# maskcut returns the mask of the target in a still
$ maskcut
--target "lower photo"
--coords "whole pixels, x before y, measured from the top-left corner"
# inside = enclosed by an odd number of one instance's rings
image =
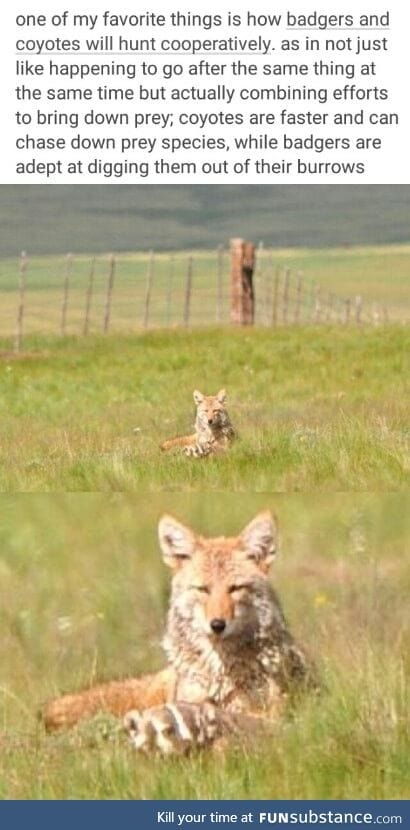
[[[163,800],[246,799],[403,799],[408,797],[410,640],[410,496],[406,494],[329,494],[169,493],[149,494],[68,493],[1,495],[0,535],[1,644],[0,729],[0,798],[4,800],[107,799]]]

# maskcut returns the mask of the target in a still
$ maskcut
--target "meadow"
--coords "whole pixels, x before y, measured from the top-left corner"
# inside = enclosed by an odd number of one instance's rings
[[[298,279],[303,279],[297,323],[310,324],[316,321],[336,323],[345,322],[345,301],[351,299],[351,323],[355,318],[355,298],[361,296],[363,303],[363,323],[383,322],[386,311],[389,322],[407,323],[410,318],[410,244],[323,248],[270,248],[258,245],[256,270],[254,277],[256,303],[255,324],[269,327],[293,323],[296,315]],[[162,252],[155,246],[152,264],[150,251],[118,254],[115,259],[109,328],[112,333],[140,333],[143,328],[178,327],[184,324],[188,267],[192,261],[192,285],[188,320],[191,326],[209,326],[218,323],[229,324],[230,286],[230,258],[226,243],[209,251],[198,249]],[[57,256],[28,256],[27,263],[23,334],[61,335],[64,300],[64,286],[68,270],[68,288],[64,328],[66,333],[75,336],[83,335],[91,270],[93,280],[88,332],[96,334],[104,330],[111,255],[74,254],[67,260],[69,250]],[[19,300],[19,258],[0,257],[0,335],[6,349],[13,346]],[[148,315],[146,311],[147,279],[151,268],[152,274]],[[274,298],[274,279],[279,279],[276,302]],[[288,290],[284,286],[286,270],[290,275]],[[328,304],[331,293],[333,305],[329,313]],[[284,293],[289,293],[284,312]]]
[[[93,335],[86,338],[28,337],[24,352],[16,358],[5,350],[0,363],[0,489],[4,491],[191,491],[286,491],[399,490],[408,486],[408,376],[409,341],[407,329],[399,325],[376,328],[336,327],[227,329],[161,330],[134,335]],[[229,413],[240,437],[227,454],[197,461],[178,454],[161,454],[158,444],[167,437],[192,431],[194,415],[192,391],[197,388],[206,394],[215,394],[222,386],[227,389]]]
[[[0,656],[2,669],[0,693],[0,799],[164,799],[317,798],[396,799],[409,797],[408,761],[410,750],[409,692],[410,666],[410,554],[409,545],[410,503],[409,494],[180,494],[26,494],[1,496],[0,548],[1,620]],[[169,574],[161,561],[156,536],[156,521],[166,510],[205,535],[236,534],[259,509],[274,509],[281,529],[280,554],[272,569],[272,578],[282,599],[292,631],[316,659],[326,689],[319,700],[306,699],[294,713],[288,713],[272,735],[249,751],[238,747],[215,759],[210,752],[183,759],[144,758],[135,754],[112,718],[98,718],[71,731],[46,736],[36,716],[40,706],[48,697],[105,679],[136,675],[163,665],[160,645],[168,599]]]

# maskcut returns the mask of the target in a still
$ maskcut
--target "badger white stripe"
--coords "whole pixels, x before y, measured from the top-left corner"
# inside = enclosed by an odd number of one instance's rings
[[[176,724],[179,734],[179,735],[182,740],[193,741],[193,736],[190,730],[186,724],[181,713],[176,705],[169,703],[171,704],[166,704],[166,708],[171,714]]]

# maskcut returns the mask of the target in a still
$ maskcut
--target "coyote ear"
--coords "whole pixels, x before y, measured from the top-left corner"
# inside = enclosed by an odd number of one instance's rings
[[[160,520],[158,529],[160,545],[165,563],[171,568],[176,569],[182,565],[191,558],[195,548],[195,537],[192,531],[180,523],[171,516],[165,515]]]
[[[217,397],[218,401],[222,404],[225,402],[226,398],[226,393],[225,389],[222,389],[218,392]]]
[[[276,523],[272,515],[269,511],[265,511],[258,514],[246,527],[242,532],[239,538],[242,544],[248,559],[253,559],[263,571],[267,571],[276,554],[277,542],[277,528]]]
[[[198,405],[199,404],[204,400],[204,395],[200,392],[197,390],[196,389],[193,393],[194,402]]]

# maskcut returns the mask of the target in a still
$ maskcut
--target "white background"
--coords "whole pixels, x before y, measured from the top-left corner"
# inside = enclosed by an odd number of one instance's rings
[[[46,183],[113,183],[117,184],[144,183],[210,183],[214,184],[333,183],[410,183],[409,140],[410,135],[409,78],[408,60],[410,29],[410,15],[407,4],[394,0],[388,5],[382,0],[343,6],[335,3],[319,5],[301,0],[286,2],[253,4],[240,2],[232,6],[225,2],[189,7],[161,1],[154,6],[117,2],[112,9],[109,3],[92,0],[89,4],[76,0],[70,5],[64,0],[41,2],[34,0],[18,0],[17,5],[3,5],[0,56],[2,79],[0,88],[2,119],[0,165],[0,182],[9,184]],[[383,13],[389,10],[391,15],[390,31],[367,32],[363,36],[389,37],[389,52],[366,55],[356,58],[350,53],[313,55],[315,59],[368,62],[376,60],[378,75],[373,79],[338,79],[337,86],[351,83],[389,87],[390,101],[375,103],[373,110],[400,113],[400,125],[395,127],[375,127],[372,132],[383,139],[382,150],[365,153],[353,149],[339,153],[340,159],[366,162],[366,175],[256,176],[251,166],[248,175],[185,175],[142,178],[135,176],[106,178],[102,175],[69,175],[47,178],[43,175],[18,175],[15,170],[17,161],[26,160],[33,156],[42,161],[60,157],[62,153],[32,152],[19,153],[15,147],[16,136],[23,132],[15,126],[15,42],[18,37],[40,38],[62,36],[74,38],[92,37],[96,33],[77,28],[51,31],[50,27],[18,30],[15,24],[16,15],[32,13],[50,15],[67,10],[80,14],[103,12],[134,14],[149,11],[164,13],[175,11],[215,14],[229,10],[244,14],[248,10],[257,14],[279,12],[336,14]],[[284,108],[305,111],[313,107],[307,102],[289,102],[266,104],[245,104],[237,102],[229,108],[212,102],[178,104],[180,110],[197,110],[214,112],[217,108],[235,112],[280,110]],[[222,38],[226,36],[255,37],[259,34],[279,40],[293,33],[268,28],[227,30],[220,27],[208,30],[191,28],[185,32],[187,37]],[[150,29],[142,31],[134,28],[104,32],[131,38],[157,36],[183,37],[181,30]],[[300,135],[349,135],[353,129],[330,125],[324,128],[300,127]],[[199,79],[183,77],[172,81],[172,86],[215,85],[219,78]],[[278,53],[266,57],[266,62],[306,62],[299,53]],[[287,78],[276,77],[263,79],[255,78],[237,83],[269,86],[292,83]],[[95,150],[84,153],[74,150],[64,150],[64,159],[111,157]],[[295,155],[310,161],[337,160],[335,153],[308,153],[298,150]],[[59,80],[58,86],[96,86],[106,83],[106,78],[97,77],[83,82]],[[292,153],[263,151],[258,155],[273,161],[292,160]],[[326,78],[299,78],[295,84],[326,86]],[[53,128],[53,134],[71,138],[75,130],[61,126]],[[175,161],[200,161],[197,155],[186,152],[174,156]],[[134,81],[117,78],[110,82],[128,87],[145,81],[141,77]],[[39,104],[42,110],[53,110],[62,104],[42,100]],[[85,56],[62,57],[54,57],[56,62],[85,61]],[[80,130],[90,135],[109,134],[107,130],[97,127]],[[43,127],[30,127],[26,130],[32,135],[50,135]],[[193,63],[193,56],[173,56],[172,60],[185,64]],[[32,78],[25,83],[32,86],[48,86],[47,80]],[[334,101],[323,108],[329,112],[342,110],[342,106]],[[232,128],[235,135],[249,135],[249,126]],[[84,102],[73,105],[76,110],[85,111],[96,104]],[[154,111],[162,105],[147,101],[146,111]],[[128,160],[143,160],[146,156],[129,152]],[[140,135],[151,136],[159,134],[145,128],[140,130]],[[190,135],[201,135],[203,131],[191,127],[186,132]],[[226,129],[212,128],[209,135],[224,134]],[[252,153],[237,151],[236,158],[240,160]],[[253,131],[277,134],[273,128],[265,128]],[[372,135],[369,127],[360,129],[362,135]],[[138,101],[128,105],[133,111],[141,106]],[[349,109],[358,110],[363,105],[356,101]],[[207,153],[216,161],[227,156]],[[134,62],[133,56],[123,56],[122,62]],[[121,112],[127,105],[123,102],[116,106]],[[161,107],[176,110],[171,102]],[[228,63],[234,58],[228,53],[224,62]],[[337,36],[330,28],[326,36]],[[106,106],[111,110],[116,108],[112,102]],[[243,61],[254,62],[249,55]],[[348,37],[349,31],[337,33]],[[24,110],[26,106],[22,102],[18,108]],[[226,79],[228,87],[233,81]],[[296,134],[289,127],[289,134]],[[90,60],[98,62],[94,55]],[[163,62],[172,62],[164,57]]]

